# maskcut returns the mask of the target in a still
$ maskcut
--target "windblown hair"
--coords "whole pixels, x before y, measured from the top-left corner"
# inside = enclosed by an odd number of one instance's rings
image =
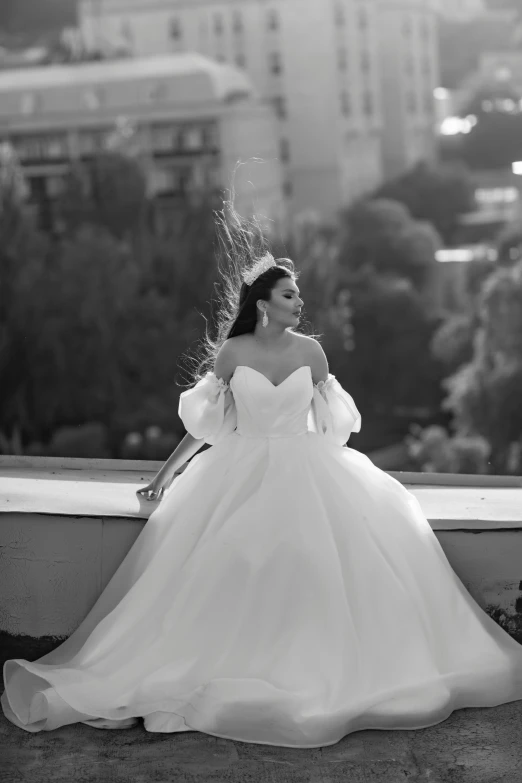
[[[294,262],[288,258],[276,258],[276,264],[264,272],[249,286],[242,279],[243,275],[269,250],[268,243],[259,222],[255,217],[250,220],[241,217],[233,206],[233,194],[231,199],[224,202],[224,209],[215,213],[218,247],[217,259],[219,280],[215,285],[217,292],[217,311],[214,317],[215,325],[215,338],[210,337],[207,321],[204,336],[200,342],[200,347],[196,350],[197,358],[187,357],[192,365],[190,372],[195,382],[203,377],[206,372],[213,370],[216,357],[224,341],[229,338],[254,331],[257,322],[258,314],[256,303],[258,299],[269,300],[273,288],[279,279],[286,277],[296,280],[300,274],[295,271]]]

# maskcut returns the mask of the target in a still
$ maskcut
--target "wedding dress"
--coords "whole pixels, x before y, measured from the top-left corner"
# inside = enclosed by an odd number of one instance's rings
[[[315,386],[309,366],[299,367],[277,386],[254,368],[239,365],[229,384],[209,373],[180,397],[179,413],[187,430],[196,438],[203,438],[214,447],[197,454],[172,484],[84,621],[60,647],[32,663],[19,658],[5,662],[2,707],[7,718],[27,732],[48,731],[79,721],[93,726],[142,716],[146,731],[167,733],[194,730],[223,738],[268,745],[309,748],[335,744],[345,735],[363,729],[419,729],[441,722],[458,708],[494,706],[522,698],[522,647],[479,607],[456,575],[414,496],[361,453],[344,445],[362,421],[353,400],[333,376]]]

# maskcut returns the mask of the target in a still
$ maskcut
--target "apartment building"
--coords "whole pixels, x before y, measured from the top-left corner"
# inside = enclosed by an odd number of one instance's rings
[[[244,72],[197,54],[190,53],[46,67],[0,72],[0,140],[12,143],[23,165],[33,199],[51,215],[53,201],[59,194],[72,161],[88,158],[105,147],[108,138],[123,121],[134,128],[141,161],[145,168],[150,192],[160,202],[180,205],[201,193],[221,193],[230,186],[236,160],[260,156],[264,162],[243,167],[236,176],[237,205],[242,214],[262,213],[276,230],[284,232],[286,216],[282,169],[278,162],[279,144],[276,121],[271,110],[259,98],[250,80]]]
[[[79,8],[79,25],[87,47],[103,50],[117,43],[136,56],[159,52],[196,51],[223,63],[232,63],[247,72],[263,98],[273,106],[278,119],[279,157],[285,172],[285,191],[293,214],[310,209],[330,214],[421,158],[435,156],[433,92],[439,81],[436,34],[437,14],[436,0],[81,0]]]

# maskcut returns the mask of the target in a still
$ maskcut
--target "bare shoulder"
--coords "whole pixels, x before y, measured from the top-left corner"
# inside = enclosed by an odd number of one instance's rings
[[[309,336],[301,334],[295,334],[301,341],[302,348],[306,361],[310,366],[314,383],[318,383],[321,380],[326,380],[328,376],[329,370],[328,361],[326,355],[322,346],[318,340]]]
[[[304,349],[316,350],[318,349],[322,350],[322,346],[320,345],[319,341],[312,337],[299,332],[292,332],[293,336],[300,342]]]
[[[226,339],[221,346],[217,354],[214,367],[214,372],[217,377],[223,379],[228,383],[234,372],[238,363],[239,352],[242,341],[241,336]]]

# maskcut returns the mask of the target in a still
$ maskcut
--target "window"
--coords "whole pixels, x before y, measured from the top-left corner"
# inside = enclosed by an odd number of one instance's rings
[[[108,138],[109,132],[104,129],[94,129],[96,130],[80,132],[79,137],[79,150],[81,155],[90,155],[103,149],[107,138]]]
[[[432,115],[434,108],[434,99],[433,92],[430,90],[425,92],[423,104],[424,104],[424,109],[427,114]]]
[[[32,114],[36,109],[36,96],[32,93],[26,93],[21,96],[20,104],[21,112],[24,114]]]
[[[404,19],[402,27],[402,32],[404,37],[407,38],[411,37],[412,29],[411,21],[409,17],[408,17]]]
[[[422,63],[422,73],[426,76],[430,76],[431,72],[431,67],[430,62],[428,57],[424,57]]]
[[[236,56],[235,60],[236,64],[239,68],[245,68],[246,66],[246,59],[244,54],[240,53],[239,52]]]
[[[349,94],[345,91],[343,91],[340,96],[340,105],[341,111],[344,116],[350,116],[351,112],[351,102]]]
[[[46,181],[47,187],[47,194],[52,198],[60,196],[65,190],[66,186],[66,182],[63,176],[49,176]]]
[[[207,149],[216,149],[218,145],[218,135],[217,128],[216,124],[210,124],[202,127],[203,141],[204,147]]]
[[[405,58],[404,65],[405,72],[409,75],[413,75],[414,71],[414,61],[412,56],[408,54]]]
[[[99,108],[101,104],[102,94],[101,90],[98,88],[91,88],[86,90],[84,94],[84,100],[86,107],[92,110],[95,110]]]
[[[68,141],[66,136],[44,136],[37,135],[33,136],[23,136],[13,139],[13,145],[20,160],[64,159],[69,157]]]
[[[293,187],[291,182],[289,181],[285,181],[283,187],[283,192],[285,197],[287,198],[291,198],[293,194]]]
[[[232,25],[234,33],[239,33],[243,32],[243,22],[241,14],[239,11],[234,11],[233,16],[233,21]]]
[[[194,127],[186,127],[181,130],[179,135],[180,145],[183,150],[200,150],[204,145],[203,128],[196,126]]]
[[[177,148],[177,136],[178,136],[176,127],[171,125],[158,125],[150,127],[150,141],[151,147],[154,153],[169,152]]]
[[[428,22],[426,18],[422,18],[420,24],[420,30],[421,36],[424,41],[428,41],[430,37],[430,30]]]
[[[407,92],[406,99],[406,105],[408,112],[414,114],[417,110],[417,97],[415,93],[411,90]]]
[[[286,163],[290,161],[290,147],[288,139],[282,138],[280,142],[280,156],[282,161]]]
[[[335,4],[334,19],[337,26],[344,26],[346,21],[345,9],[343,4],[340,1]]]
[[[372,94],[369,91],[365,91],[363,95],[363,110],[366,116],[372,116],[374,113],[374,106]]]
[[[215,34],[220,36],[223,32],[223,20],[221,14],[218,13],[214,15],[214,23],[213,25]]]
[[[190,186],[192,177],[192,173],[191,169],[185,167],[176,168],[172,168],[168,169],[169,185],[170,185],[169,190],[183,194],[187,192]]]
[[[121,35],[124,40],[128,45],[132,45],[133,41],[133,36],[132,27],[129,21],[125,19],[122,21],[121,28]]]
[[[148,90],[148,97],[151,102],[158,101],[162,101],[166,100],[167,96],[167,89],[166,84],[162,82],[160,82],[153,84],[149,85]]]
[[[272,99],[273,105],[276,113],[279,119],[285,119],[287,116],[287,110],[286,101],[283,96],[277,96]]]
[[[368,18],[367,13],[365,8],[360,8],[357,16],[359,29],[362,30],[366,30],[368,27]]]
[[[272,52],[269,56],[269,66],[271,73],[276,75],[281,73],[282,71],[281,57],[279,52]]]
[[[279,16],[277,10],[269,10],[267,16],[267,25],[268,29],[274,31],[278,30],[280,25],[279,22]]]
[[[371,63],[369,54],[367,50],[362,50],[360,57],[360,61],[361,69],[364,73],[368,73],[370,71],[370,67]]]
[[[182,35],[182,31],[180,21],[176,18],[172,18],[169,23],[169,35],[172,40],[177,40],[181,39]]]
[[[340,71],[346,71],[348,67],[348,58],[346,49],[342,46],[338,51],[338,67]]]

